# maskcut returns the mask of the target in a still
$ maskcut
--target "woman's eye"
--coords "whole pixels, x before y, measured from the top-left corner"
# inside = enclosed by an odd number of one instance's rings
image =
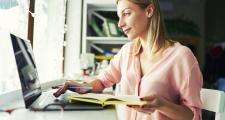
[[[123,16],[127,16],[131,14],[128,12],[127,13],[123,13]]]

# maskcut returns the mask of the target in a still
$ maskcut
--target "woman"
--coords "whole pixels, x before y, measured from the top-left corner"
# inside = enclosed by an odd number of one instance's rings
[[[201,120],[201,107],[200,92],[202,85],[202,75],[197,61],[190,49],[176,42],[171,41],[166,38],[164,25],[159,6],[158,0],[117,0],[117,11],[119,18],[118,25],[132,42],[125,44],[111,62],[107,70],[99,75],[95,80],[90,83],[81,84],[71,81],[67,81],[64,86],[57,91],[54,95],[58,96],[66,91],[71,86],[92,86],[92,92],[99,92],[106,88],[120,82],[121,89],[120,94],[136,95],[141,97],[141,99],[148,102],[146,105],[140,106],[125,106],[123,109],[125,113],[124,119],[129,120],[197,120]],[[76,92],[85,93],[84,89],[77,89]]]

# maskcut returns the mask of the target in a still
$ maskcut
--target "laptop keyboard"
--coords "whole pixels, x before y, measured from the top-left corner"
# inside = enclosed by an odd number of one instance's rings
[[[41,107],[43,107],[49,104],[54,103],[55,98],[56,99],[50,92],[45,92],[47,93],[44,93],[37,99],[33,105]]]
[[[41,96],[39,96],[39,98],[32,104],[32,108],[35,109],[35,108],[37,109],[41,109],[39,110],[43,109],[48,110],[55,109],[53,110],[60,109],[60,105],[67,105],[68,103],[68,95],[74,94],[75,93],[66,92],[66,93],[61,95],[61,96],[57,98],[53,95],[54,91],[49,91],[47,92],[43,92]],[[54,108],[55,107],[57,108]]]
[[[42,94],[39,104],[41,106],[46,105],[50,103],[53,103],[56,98],[51,94],[44,94],[43,96]]]

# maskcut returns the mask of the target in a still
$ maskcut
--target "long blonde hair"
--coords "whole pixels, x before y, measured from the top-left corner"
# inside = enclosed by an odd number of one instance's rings
[[[161,10],[160,11],[159,1],[157,0],[126,0],[133,3],[137,5],[142,9],[145,9],[148,5],[153,4],[155,8],[153,14],[150,19],[151,19],[149,25],[147,40],[147,43],[150,47],[150,45],[154,46],[152,45],[156,46],[156,49],[154,51],[149,47],[151,52],[155,53],[161,49],[161,48],[165,47],[167,37],[166,34],[166,30],[164,21]],[[121,0],[116,0],[117,5],[118,3]]]

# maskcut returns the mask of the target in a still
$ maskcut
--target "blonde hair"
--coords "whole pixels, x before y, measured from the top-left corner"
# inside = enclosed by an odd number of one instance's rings
[[[133,3],[137,5],[142,9],[145,9],[148,5],[153,4],[155,8],[153,14],[150,19],[151,19],[149,25],[147,40],[147,44],[150,46],[151,44],[152,46],[155,45],[156,47],[156,48],[153,52],[151,48],[150,47],[150,52],[156,53],[158,51],[162,48],[165,47],[167,37],[166,34],[166,30],[164,20],[160,9],[159,2],[158,0],[126,0]],[[118,3],[121,0],[116,0],[117,5]]]

